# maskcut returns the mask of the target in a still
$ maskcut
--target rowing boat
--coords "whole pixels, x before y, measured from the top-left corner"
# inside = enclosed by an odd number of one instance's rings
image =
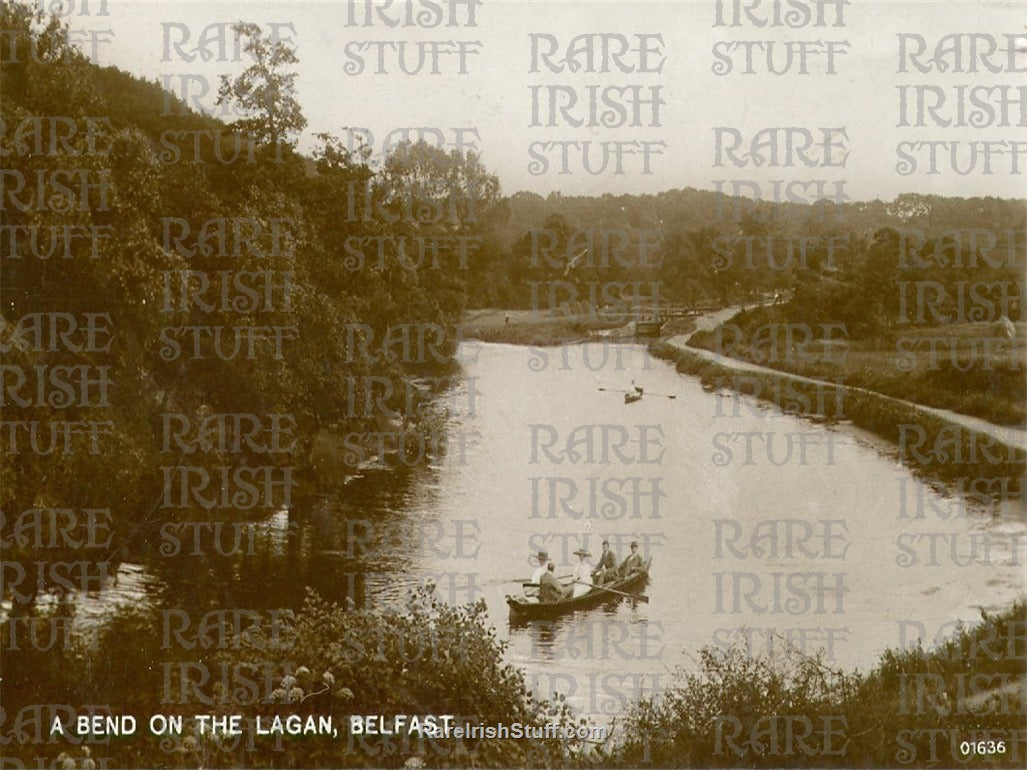
[[[510,608],[511,618],[522,619],[543,619],[556,617],[575,610],[589,608],[608,601],[618,600],[622,597],[603,589],[610,589],[624,593],[630,593],[641,589],[648,581],[652,556],[645,563],[642,570],[626,577],[603,584],[602,588],[594,587],[588,592],[578,597],[570,597],[554,602],[540,602],[534,597],[515,596],[507,595],[506,600]]]
[[[625,404],[633,403],[640,400],[643,394],[640,392],[626,392],[624,395],[624,400]]]

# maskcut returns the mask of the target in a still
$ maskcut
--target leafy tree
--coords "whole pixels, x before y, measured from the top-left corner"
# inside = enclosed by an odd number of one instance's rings
[[[381,176],[385,186],[383,191],[388,202],[393,205],[409,196],[416,204],[415,218],[422,223],[441,224],[465,230],[475,227],[483,211],[499,202],[500,188],[498,178],[487,170],[475,152],[453,149],[448,153],[441,148],[421,140],[415,143],[403,142],[392,149],[384,160]]]
[[[296,73],[285,72],[285,68],[298,62],[294,50],[281,41],[266,39],[257,24],[241,21],[233,26],[236,36],[246,39],[242,49],[253,58],[253,63],[240,75],[234,79],[223,75],[217,104],[233,101],[252,117],[240,119],[235,125],[251,134],[258,143],[275,145],[290,144],[288,137],[303,130],[307,124],[295,95]]]

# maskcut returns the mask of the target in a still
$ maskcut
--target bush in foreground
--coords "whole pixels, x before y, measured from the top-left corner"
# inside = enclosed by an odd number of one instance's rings
[[[875,669],[866,674],[828,669],[821,657],[795,654],[773,660],[750,657],[740,646],[729,650],[704,648],[698,672],[684,676],[661,696],[637,703],[625,722],[627,738],[616,753],[614,765],[666,767],[889,767],[978,766],[1023,767],[1027,742],[1024,720],[1027,710],[1027,620],[1023,601],[1001,614],[983,617],[985,622],[970,629],[959,623],[935,649],[886,650]]]

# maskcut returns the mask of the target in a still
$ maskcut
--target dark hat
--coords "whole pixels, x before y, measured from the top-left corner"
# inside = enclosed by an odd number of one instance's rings
[[[638,547],[638,542],[633,540],[630,544],[630,547]]]
[[[609,540],[604,539],[601,544],[604,545],[610,545]]]
[[[592,556],[589,552],[583,549],[579,549],[575,551],[572,553],[579,556],[588,557]]]
[[[536,558],[541,562],[548,560],[548,556],[547,552],[543,550],[539,550],[537,553]]]

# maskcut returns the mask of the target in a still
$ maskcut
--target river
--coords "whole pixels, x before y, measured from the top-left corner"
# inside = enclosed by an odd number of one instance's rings
[[[746,640],[754,652],[782,653],[784,638],[808,654],[823,647],[828,663],[848,669],[871,667],[885,648],[909,644],[924,632],[926,645],[958,619],[970,622],[1024,594],[1024,512],[1011,515],[969,508],[927,486],[896,461],[895,452],[850,426],[818,424],[722,391],[710,393],[637,345],[592,343],[542,351],[494,343],[464,347],[464,367],[475,396],[455,398],[445,427],[449,451],[422,467],[366,469],[342,491],[305,510],[279,511],[258,528],[250,557],[213,566],[197,581],[194,559],[161,560],[157,576],[123,564],[128,580],[101,601],[149,601],[161,606],[275,607],[300,605],[306,585],[332,600],[378,605],[399,599],[410,586],[432,579],[450,602],[483,598],[500,637],[509,643],[507,659],[525,670],[536,693],[564,692],[575,707],[600,718],[619,712],[628,701],[666,687],[676,669],[694,670],[701,647]],[[653,562],[648,602],[620,600],[549,623],[510,624],[505,600],[534,569],[531,554],[545,547],[561,575],[571,571],[582,546],[596,559],[604,536],[622,559],[634,539]],[[646,390],[643,400],[625,405],[622,394],[635,381]],[[605,483],[613,493],[592,506],[586,492]],[[572,485],[578,489],[563,508],[561,501]]]

